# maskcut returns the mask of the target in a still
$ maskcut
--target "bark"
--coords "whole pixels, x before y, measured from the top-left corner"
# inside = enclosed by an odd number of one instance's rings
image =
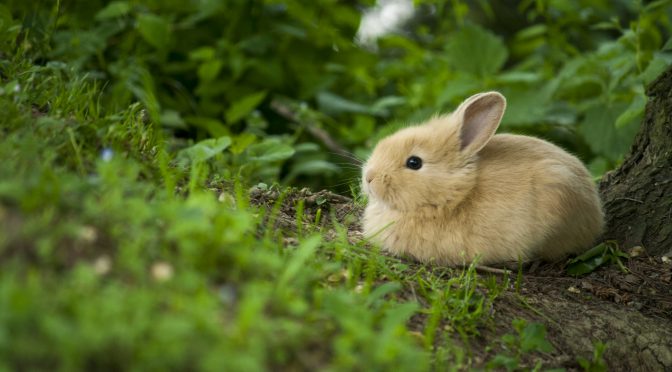
[[[538,321],[544,323],[548,330],[548,339],[555,348],[554,355],[546,360],[545,366],[563,366],[571,370],[575,368],[574,362],[579,356],[590,360],[595,341],[600,341],[607,344],[607,350],[603,357],[609,371],[672,371],[672,327],[668,319],[664,319],[646,316],[634,309],[593,298],[588,300],[584,293],[573,298],[561,293],[562,287],[557,291],[550,290],[544,293],[537,292],[527,293],[525,297],[527,303],[534,311],[521,306],[519,301],[510,293],[504,293],[496,307],[502,314],[495,317],[506,324],[515,318],[523,318],[529,321]]]
[[[670,253],[672,248],[672,68],[670,68],[648,87],[647,94],[649,98],[641,128],[630,151],[620,168],[605,175],[600,184],[600,190],[606,213],[606,228],[605,239],[615,239],[625,248],[639,245],[644,247],[649,254],[659,255]]]

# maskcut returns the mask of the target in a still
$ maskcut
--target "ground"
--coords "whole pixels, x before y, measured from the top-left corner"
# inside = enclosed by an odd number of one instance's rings
[[[574,370],[587,369],[598,370],[603,362],[609,370],[672,370],[672,294],[672,262],[669,258],[648,256],[640,246],[627,251],[631,257],[623,260],[624,270],[617,265],[608,265],[584,276],[577,277],[566,275],[564,263],[528,265],[519,272],[513,271],[509,274],[486,268],[475,268],[481,277],[487,277],[505,287],[487,307],[486,321],[465,336],[447,324],[439,325],[440,335],[434,341],[437,350],[449,339],[467,350],[466,358],[473,367],[485,366],[499,355],[516,356],[518,368],[532,368],[538,365]],[[354,243],[362,240],[361,226],[358,222],[363,207],[349,198],[326,191],[314,192],[304,189],[293,191],[283,196],[276,226],[290,231],[297,229],[297,205],[303,204],[301,221],[316,221],[317,215],[330,216],[348,228],[348,238]],[[550,350],[522,354],[507,343],[505,335],[517,334],[514,325],[516,319],[544,325],[547,330],[546,338],[552,346]],[[425,297],[417,294],[421,291],[416,280],[402,280],[401,298],[418,302],[424,309],[432,306]],[[409,274],[423,272],[448,280],[458,272],[441,267],[428,267],[407,260]],[[253,189],[252,194],[253,203],[272,207],[282,193],[277,191]],[[421,312],[409,320],[409,329],[422,338],[430,317]],[[593,360],[593,353],[600,348],[599,343],[607,344],[607,351]],[[322,218],[320,223],[323,228],[329,229],[329,218]],[[286,238],[286,244],[295,244],[295,238]],[[310,228],[311,223],[305,223],[304,229]],[[585,365],[579,365],[582,357]]]

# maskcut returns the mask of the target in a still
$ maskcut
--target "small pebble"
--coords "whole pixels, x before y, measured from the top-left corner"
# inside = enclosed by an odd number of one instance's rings
[[[106,148],[101,151],[101,159],[105,162],[109,162],[112,158],[114,154],[112,150],[108,148]]]
[[[219,287],[219,298],[221,302],[225,304],[230,305],[235,303],[237,299],[237,292],[235,287],[229,284],[225,284]]]
[[[96,241],[97,239],[97,231],[94,227],[90,226],[82,226],[79,230],[78,234],[80,239],[85,242],[88,243],[92,243]]]
[[[584,289],[591,290],[595,287],[590,282],[586,281],[582,281],[581,283],[581,287]]]
[[[169,263],[165,262],[157,262],[152,265],[151,270],[152,275],[154,279],[160,282],[164,282],[172,278],[173,274],[173,268]]]
[[[103,275],[107,274],[111,269],[111,259],[107,256],[100,256],[94,261],[93,266],[94,270],[97,274],[102,276]]]
[[[287,237],[283,239],[283,242],[285,246],[297,246],[299,243],[298,239],[297,239],[293,237]]]

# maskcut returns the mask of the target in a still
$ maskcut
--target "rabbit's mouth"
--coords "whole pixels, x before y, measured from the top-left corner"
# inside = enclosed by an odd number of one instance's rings
[[[394,192],[389,192],[389,186],[382,185],[372,182],[369,186],[367,195],[369,199],[380,204],[390,211],[399,212],[406,211],[407,207],[403,201],[396,197]]]
[[[367,183],[366,179],[363,183],[362,189],[364,193],[369,199],[374,200],[382,204],[391,209],[396,209],[385,196],[386,195],[384,191],[385,186],[379,184],[381,180],[375,179],[368,181]]]
[[[454,205],[457,201],[451,198],[447,198],[443,195],[438,195],[434,194],[430,197],[417,199],[417,195],[414,197],[408,194],[408,190],[396,188],[389,184],[381,185],[377,185],[374,181],[365,188],[365,192],[369,200],[379,204],[389,210],[395,212],[426,215],[427,214],[434,215],[441,209],[447,206]]]
[[[389,175],[383,174],[377,174],[376,176],[367,178],[365,176],[362,181],[362,191],[370,200],[380,204],[391,211],[402,212],[414,207],[408,205],[403,196],[405,190],[400,190],[395,184]]]

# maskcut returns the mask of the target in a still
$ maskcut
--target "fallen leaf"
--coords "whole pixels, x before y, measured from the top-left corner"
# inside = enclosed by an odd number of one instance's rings
[[[645,249],[641,246],[634,246],[629,252],[629,256],[632,257],[637,257],[645,253]]]

